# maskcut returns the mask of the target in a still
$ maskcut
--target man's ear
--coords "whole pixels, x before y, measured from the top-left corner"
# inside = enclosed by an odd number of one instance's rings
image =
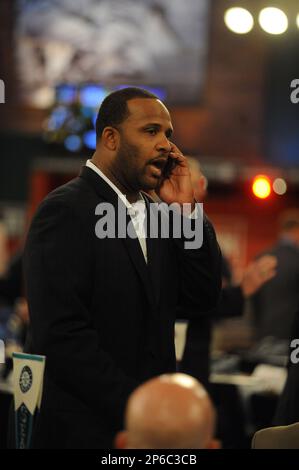
[[[118,432],[114,440],[114,447],[117,449],[126,449],[127,447],[127,432],[125,431],[121,431],[119,432]]]
[[[119,132],[118,130],[110,126],[108,126],[104,128],[101,138],[102,143],[105,147],[111,151],[115,151],[117,148],[119,144],[120,137]]]

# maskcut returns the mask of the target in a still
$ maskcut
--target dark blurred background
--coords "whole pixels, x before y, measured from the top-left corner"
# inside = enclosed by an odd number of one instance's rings
[[[144,87],[156,93],[170,109],[175,132],[173,140],[184,153],[197,159],[208,180],[208,193],[204,207],[216,228],[218,239],[230,265],[233,283],[239,282],[248,263],[277,240],[279,216],[288,208],[298,208],[299,182],[299,104],[291,102],[291,82],[299,77],[299,3],[294,0],[153,0],[0,0],[0,91],[5,92],[0,104],[0,278],[7,275],[12,265],[20,273],[20,257],[14,265],[14,256],[20,254],[28,225],[37,206],[49,191],[77,175],[82,164],[91,157],[95,146],[94,121],[101,100],[111,91],[127,85]],[[0,337],[11,336],[21,342],[18,324],[7,324],[13,312],[26,323],[29,314],[15,301],[21,295],[19,279],[16,290],[12,293],[9,305],[5,304],[1,311],[0,325],[5,325],[5,331],[0,330]],[[230,350],[235,345],[244,347],[250,344],[249,335],[241,320],[222,325],[222,337],[216,332],[215,347]],[[264,30],[258,22],[261,9],[269,6],[281,8],[285,15],[279,32],[279,19],[271,17]],[[244,24],[242,13],[236,12],[235,25],[228,26],[227,9],[239,6],[248,10]],[[271,422],[274,407],[269,400],[260,407],[269,408],[267,418],[258,424],[261,428]],[[253,194],[253,184],[257,177],[263,178],[259,194]],[[234,27],[244,29],[242,35],[233,31]],[[239,432],[236,426],[234,431],[236,440]],[[238,446],[235,439],[231,446]]]
[[[82,162],[92,154],[94,143],[93,124],[96,110],[105,94],[119,86],[130,84],[154,89],[165,100],[171,111],[175,129],[175,142],[186,153],[198,158],[209,180],[209,197],[205,204],[210,215],[214,219],[227,251],[234,251],[230,243],[238,243],[241,266],[275,238],[275,218],[282,209],[297,204],[299,179],[299,141],[297,129],[299,106],[290,102],[290,82],[299,75],[299,31],[296,25],[297,2],[286,0],[271,5],[281,7],[289,17],[289,27],[284,34],[276,35],[266,33],[258,23],[258,13],[268,2],[256,0],[184,2],[151,1],[137,2],[104,1],[74,2],[2,0],[0,4],[1,63],[0,78],[5,82],[5,104],[0,105],[1,168],[0,175],[0,202],[9,233],[10,250],[15,250],[22,237],[26,220],[43,196],[56,185],[76,174]],[[247,34],[234,34],[224,23],[224,12],[233,5],[247,8],[254,17],[254,28]],[[257,199],[251,192],[252,179],[259,174],[267,175],[272,183],[277,178],[283,178],[288,188],[282,196],[272,192],[267,199]]]

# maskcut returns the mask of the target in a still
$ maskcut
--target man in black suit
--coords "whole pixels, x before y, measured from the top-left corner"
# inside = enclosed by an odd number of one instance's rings
[[[178,238],[146,237],[144,221],[148,222],[150,199],[139,191],[156,190],[161,200],[168,205],[176,202],[181,210],[183,203],[188,206],[180,219],[195,224],[199,217],[193,194],[187,160],[170,140],[172,125],[168,110],[157,97],[141,89],[129,88],[112,93],[104,100],[99,111],[96,125],[97,135],[97,150],[83,169],[80,176],[49,194],[41,204],[34,218],[28,235],[24,257],[25,278],[30,312],[30,336],[27,351],[47,356],[42,405],[34,433],[33,446],[55,448],[104,448],[112,445],[114,435],[122,426],[125,403],[132,390],[150,377],[175,370],[174,325],[176,315],[189,317],[209,314],[217,302],[220,289],[220,253],[212,226],[204,216],[203,223],[203,243],[199,249],[186,249],[186,240],[182,234]],[[111,207],[116,210],[125,209],[125,217],[135,237],[105,236],[105,230],[118,229],[122,220],[104,215]]]

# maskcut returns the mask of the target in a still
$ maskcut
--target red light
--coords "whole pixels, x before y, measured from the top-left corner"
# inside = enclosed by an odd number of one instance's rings
[[[252,190],[254,195],[258,198],[262,199],[266,199],[271,193],[271,185],[270,181],[268,177],[264,175],[257,175],[254,179],[252,186]]]

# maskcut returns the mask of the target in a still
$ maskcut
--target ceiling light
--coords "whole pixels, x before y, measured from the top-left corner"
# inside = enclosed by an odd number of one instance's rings
[[[277,8],[272,7],[269,7],[262,9],[259,15],[259,21],[261,28],[269,34],[278,35],[283,33],[287,30],[288,26],[288,19],[285,13],[281,10]]]
[[[228,9],[225,13],[224,20],[226,25],[229,29],[235,33],[240,34],[245,34],[251,31],[253,27],[254,23],[253,17],[249,11],[243,8],[236,7]]]

